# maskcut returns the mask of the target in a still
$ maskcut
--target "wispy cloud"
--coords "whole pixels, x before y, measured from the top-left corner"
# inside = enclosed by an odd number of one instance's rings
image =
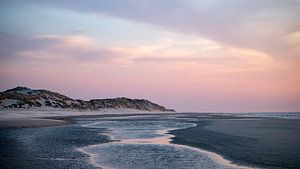
[[[236,48],[231,47],[208,39],[172,33],[160,39],[157,43],[151,44],[137,44],[129,47],[123,46],[118,46],[102,47],[101,43],[97,43],[90,38],[83,36],[79,36],[43,35],[36,37],[29,38],[12,36],[2,34],[1,43],[6,45],[2,46],[0,57],[7,59],[19,58],[21,60],[44,61],[69,62],[98,65],[111,63],[120,65],[125,64],[133,66],[143,63],[164,64],[170,65],[185,66],[191,64],[194,66],[206,67],[206,69],[214,69],[230,71],[252,70],[262,70],[266,69],[272,64],[273,58],[266,53],[252,49]]]
[[[189,34],[199,35],[206,38],[232,46],[243,48],[255,48],[271,54],[283,54],[288,47],[281,43],[279,39],[283,36],[299,30],[300,18],[300,2],[295,0],[246,0],[242,1],[238,0],[233,0],[229,2],[221,0],[204,1],[182,0],[167,0],[163,1],[159,0],[121,0],[117,1],[103,0],[97,1],[93,0],[83,1],[60,1],[56,0],[52,1],[43,1],[31,0],[30,2],[42,5],[51,5],[60,8],[64,8],[92,14],[110,16],[138,22],[148,23],[165,27],[174,31],[178,31]]]
[[[122,49],[109,48],[100,46],[89,38],[84,36],[69,36],[47,35],[36,37],[27,38],[14,36],[2,33],[0,41],[1,47],[1,52],[0,56],[4,59],[12,59],[18,57],[20,59],[24,58],[29,59],[38,59],[48,61],[55,61],[55,60],[60,62],[65,61],[74,61],[89,62],[106,61],[104,62],[112,61],[117,58],[121,58],[126,55],[126,52],[123,52]]]

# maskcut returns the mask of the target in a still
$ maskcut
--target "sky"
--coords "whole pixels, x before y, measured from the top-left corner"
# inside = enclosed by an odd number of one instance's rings
[[[300,0],[294,0],[112,0],[0,0],[0,91],[19,86],[26,86],[32,88],[53,90],[74,98],[83,99],[123,97],[147,99],[178,111],[211,112],[231,112],[300,111]]]

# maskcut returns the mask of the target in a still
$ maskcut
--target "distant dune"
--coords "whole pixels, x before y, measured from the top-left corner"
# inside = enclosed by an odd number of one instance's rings
[[[171,109],[168,109],[162,106],[143,99],[133,99],[122,97],[118,98],[106,99],[94,99],[87,101],[77,99],[73,99],[64,95],[54,92],[47,90],[38,90],[32,89],[25,87],[15,87],[17,88],[10,89],[0,93],[0,109],[7,109],[5,110],[14,109],[38,109],[65,110],[69,110],[92,111],[96,111],[104,109],[130,109],[146,111],[163,111],[161,112],[175,111]]]

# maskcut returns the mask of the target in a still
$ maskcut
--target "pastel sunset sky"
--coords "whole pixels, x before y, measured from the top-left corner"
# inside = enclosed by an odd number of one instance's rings
[[[109,98],[123,96],[133,98],[144,98],[179,111],[218,112],[282,111],[300,111],[300,0],[295,0],[0,0],[0,87],[1,91],[18,86],[23,86],[53,90],[74,98],[86,99],[99,98]]]

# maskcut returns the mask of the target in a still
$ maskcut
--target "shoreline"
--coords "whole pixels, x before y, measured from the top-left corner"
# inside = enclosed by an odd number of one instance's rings
[[[97,118],[112,117],[137,116],[150,115],[179,114],[175,112],[167,112],[147,111],[143,111],[132,109],[105,109],[97,111],[93,111],[63,110],[38,110],[32,109],[34,110],[0,110],[0,129],[17,128],[28,128],[43,127],[58,126],[63,125],[74,124],[74,118]]]
[[[161,145],[172,146],[180,148],[185,148],[197,152],[201,154],[204,154],[218,164],[223,166],[227,168],[246,169],[258,169],[257,167],[253,167],[239,164],[225,158],[220,154],[197,147],[193,147],[188,145],[174,143],[173,140],[176,136],[170,132],[174,131],[179,129],[172,129],[168,130],[158,130],[156,133],[164,135],[155,139],[151,138],[142,139],[116,140],[110,140],[109,142],[90,145],[82,147],[78,147],[76,150],[80,152],[89,156],[89,158],[88,162],[96,167],[103,168],[110,168],[106,166],[98,164],[96,159],[97,155],[94,153],[88,152],[87,149],[100,146],[111,144],[110,145],[123,143],[124,144],[141,144],[139,145],[148,144],[154,144]],[[187,129],[189,128],[185,128],[182,130]]]
[[[34,109],[30,110],[26,109],[22,110],[17,109],[7,110],[0,109],[0,129],[7,128],[23,128],[44,127],[74,124],[74,119],[83,118],[103,118],[120,117],[143,116],[150,115],[148,116],[157,115],[163,115],[161,116],[170,115],[180,115],[195,116],[193,115],[207,116],[213,118],[243,118],[248,119],[249,113],[211,113],[209,112],[205,113],[201,112],[197,113],[183,112],[173,112],[145,111],[133,109],[103,109],[95,111],[90,111],[68,110],[57,110],[53,109],[49,110],[44,110]],[[253,116],[253,118],[258,119],[263,117],[257,117]],[[268,118],[273,118],[271,117],[265,117]],[[294,113],[299,113],[298,111]]]

